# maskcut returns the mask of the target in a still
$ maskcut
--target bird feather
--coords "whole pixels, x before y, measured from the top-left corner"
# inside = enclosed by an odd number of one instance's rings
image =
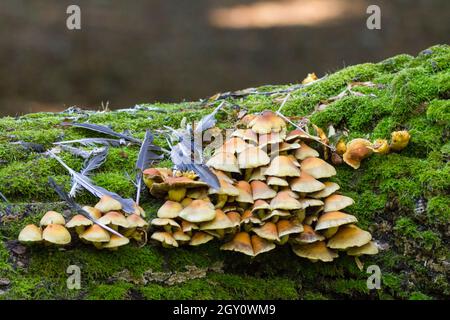
[[[132,142],[132,143],[141,144],[141,141],[129,135],[121,133],[116,132],[110,128],[106,126],[89,123],[65,122],[61,124],[64,125],[87,129],[92,131],[99,132],[104,134],[109,135]]]

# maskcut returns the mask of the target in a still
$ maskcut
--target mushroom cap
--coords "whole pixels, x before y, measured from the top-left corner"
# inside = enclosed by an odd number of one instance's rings
[[[126,218],[128,223],[128,228],[143,228],[148,226],[148,225],[147,221],[146,221],[137,214],[133,214],[131,215],[130,215]]]
[[[296,142],[291,143],[285,142],[284,141],[280,143],[278,147],[279,152],[281,152],[293,150],[299,149],[301,146],[302,145]]]
[[[230,135],[233,137],[238,137],[244,140],[245,141],[250,141],[256,143],[258,143],[258,137],[256,133],[253,130],[249,129],[237,129]]]
[[[165,177],[172,175],[172,170],[168,168],[149,168],[143,171],[143,175],[148,179],[153,181],[157,183],[163,182]]]
[[[110,236],[110,241],[106,243],[101,247],[106,248],[116,248],[125,245],[129,243],[129,239],[126,237],[120,237],[114,234]]]
[[[238,157],[239,168],[243,169],[244,168],[255,168],[266,165],[270,163],[270,159],[266,152],[259,148],[258,147],[250,145],[240,153]]]
[[[200,225],[200,230],[215,230],[231,228],[233,227],[233,224],[226,214],[221,210],[220,209],[216,209],[215,217],[212,221],[205,222]]]
[[[290,185],[291,189],[294,191],[304,193],[308,193],[315,192],[321,190],[325,188],[325,185],[321,182],[317,180],[313,177],[304,171],[301,171],[300,177],[291,180]]]
[[[241,215],[241,219],[240,224],[246,224],[250,223],[257,224],[261,224],[261,220],[252,213],[252,211],[248,210],[247,210]]]
[[[182,220],[181,225],[181,230],[184,232],[188,232],[190,231],[199,229],[199,227],[195,224],[185,220]]]
[[[296,140],[300,138],[305,139],[310,139],[310,136],[305,133],[304,131],[297,129],[290,131],[287,135],[285,139],[288,143],[289,142]]]
[[[122,210],[122,206],[120,202],[110,196],[106,195],[105,195],[101,197],[99,202],[94,207],[104,213],[112,211],[118,211]]]
[[[157,214],[158,218],[174,218],[178,217],[179,213],[183,210],[183,206],[179,203],[174,201],[168,200],[158,209]]]
[[[355,216],[338,211],[332,211],[324,213],[320,216],[316,225],[315,228],[316,231],[335,227],[351,223],[355,223],[357,222],[357,218]]]
[[[255,132],[259,134],[267,134],[273,132],[279,132],[286,129],[286,123],[281,117],[277,116],[274,112],[266,110],[261,113],[251,120],[248,124],[248,128],[251,128]]]
[[[271,219],[271,218],[276,216],[281,217],[286,217],[291,216],[291,213],[288,211],[283,210],[279,210],[275,209],[277,210],[273,210],[268,214],[262,218],[262,221],[265,221]]]
[[[126,218],[122,213],[114,211],[110,211],[100,218],[98,221],[99,222],[105,225],[113,225],[128,228],[128,222]]]
[[[324,182],[323,183],[325,187],[325,188],[321,190],[310,194],[309,196],[310,196],[313,198],[325,198],[329,196],[335,192],[336,191],[340,189],[340,187],[337,183],[328,181]]]
[[[80,235],[80,238],[90,242],[109,242],[110,240],[110,234],[104,229],[98,225],[96,224],[95,224],[91,226]]]
[[[286,155],[289,157],[294,164],[295,166],[300,168],[301,166],[297,159],[293,156],[295,155],[290,154]]]
[[[172,235],[176,241],[185,242],[190,241],[191,237],[187,234],[185,233],[181,230],[176,230]]]
[[[267,185],[272,186],[270,185],[281,186],[289,186],[289,184],[286,180],[279,177],[271,176],[267,178]]]
[[[175,220],[168,218],[156,218],[151,221],[151,225],[160,226],[169,226],[178,228],[182,228],[181,227]]]
[[[269,240],[275,240],[279,241],[278,230],[277,232],[277,227],[274,223],[270,222],[266,222],[261,227],[253,228],[252,231],[262,238]]]
[[[293,162],[288,156],[281,155],[274,158],[265,172],[265,174],[270,176],[285,177],[300,177],[300,170]]]
[[[29,224],[22,229],[17,239],[21,242],[39,242],[43,240],[42,235],[42,229],[39,227],[35,225],[31,224]]]
[[[320,199],[314,199],[304,198],[299,200],[300,204],[301,203],[303,209],[305,209],[309,207],[319,206],[323,206],[324,205],[323,201],[319,200]]]
[[[390,147],[388,141],[385,139],[378,139],[374,141],[374,143],[368,148],[371,148],[373,152],[381,154],[385,154],[389,153],[390,149]]]
[[[63,216],[59,213],[54,211],[49,211],[41,218],[40,222],[40,226],[46,226],[52,224],[66,225],[65,224],[65,220]]]
[[[251,212],[253,212],[259,210],[269,210],[271,209],[269,204],[265,201],[261,199],[255,201],[251,210]]]
[[[276,225],[279,237],[282,237],[286,235],[297,233],[301,233],[303,230],[303,225],[296,219],[291,219],[289,220],[279,220]]]
[[[324,241],[318,241],[316,242],[307,244],[297,245],[292,245],[292,249],[295,254],[300,257],[307,258],[311,260],[319,260],[325,262],[329,262],[333,261],[333,259],[338,257],[338,255],[335,251],[328,249]]]
[[[281,143],[283,140],[282,136],[280,132],[271,132],[273,133],[265,134],[260,134],[258,144],[260,148],[268,145],[271,144],[271,145]]]
[[[295,158],[299,160],[303,160],[310,157],[319,157],[319,153],[314,149],[303,142],[300,142],[300,148],[296,149],[295,153],[294,154]]]
[[[236,251],[250,256],[254,256],[254,253],[251,241],[250,236],[247,232],[238,232],[231,241],[224,244],[219,248],[222,250]]]
[[[179,213],[179,217],[193,223],[197,223],[214,220],[216,213],[213,203],[202,200],[193,200],[190,204]]]
[[[101,218],[102,214],[101,211],[93,207],[89,206],[83,206],[82,209],[86,211],[90,216],[91,217],[97,220]]]
[[[242,138],[238,137],[232,137],[224,143],[221,147],[217,149],[217,152],[224,152],[233,154],[242,152],[248,145]]]
[[[337,211],[341,210],[353,204],[354,204],[354,200],[351,198],[346,196],[335,194],[333,194],[324,199],[324,212]]]
[[[166,245],[174,247],[178,247],[178,243],[177,242],[171,234],[167,232],[156,232],[152,234],[151,239],[158,241]]]
[[[229,152],[225,152],[222,150],[217,153],[206,162],[207,166],[211,167],[218,170],[229,172],[240,173],[239,165],[236,157],[233,153]]]
[[[190,241],[189,244],[189,245],[193,246],[197,246],[208,242],[212,240],[214,237],[206,232],[198,231],[192,236]]]
[[[208,189],[206,188],[190,188],[192,189],[188,189],[186,193],[186,198],[190,198],[190,200],[195,199],[203,199],[207,197],[208,195]],[[184,208],[184,205],[183,206]]]
[[[296,199],[292,197],[289,191],[281,191],[277,193],[277,195],[271,200],[270,205],[272,210],[278,209],[285,210],[292,210],[301,209],[303,208],[300,202]]]
[[[52,243],[60,245],[64,245],[70,243],[71,241],[71,236],[69,232],[63,225],[57,224],[51,224],[47,225],[42,234],[42,238],[46,241]]]
[[[328,247],[335,249],[346,249],[352,247],[360,247],[368,243],[372,238],[371,234],[369,232],[365,231],[354,225],[350,224],[351,225],[347,225],[341,226],[337,232],[333,237],[328,240]]]
[[[217,190],[210,188],[209,190],[209,194],[219,194],[231,196],[238,196],[239,194],[239,190],[233,184],[228,182],[227,180],[219,178],[220,189],[218,190]]]
[[[324,240],[326,238],[325,237],[315,232],[311,226],[304,224],[303,225],[303,231],[298,235],[294,238],[295,242],[302,243],[302,244],[311,243]]]
[[[362,246],[358,247],[354,247],[350,248],[347,250],[347,254],[351,256],[370,255],[374,255],[378,253],[378,248],[374,242],[375,241],[369,241],[368,243]]]
[[[80,214],[78,214],[72,217],[72,218],[66,225],[67,228],[73,228],[79,226],[89,226],[93,224],[93,222],[84,216]]]
[[[212,170],[219,180],[223,180],[228,183],[231,184],[235,183],[234,182],[234,180],[225,173],[219,170],[212,169]]]
[[[301,162],[301,170],[304,171],[313,177],[317,179],[330,177],[336,175],[336,171],[334,167],[323,160],[319,158],[310,157],[305,159]]]
[[[251,182],[255,180],[264,181],[266,180],[266,176],[264,174],[267,167],[260,167],[253,170],[251,175],[249,179],[249,182]]]
[[[239,191],[239,194],[236,199],[237,202],[246,203],[254,203],[251,186],[247,181],[241,180],[236,183],[236,187]]]
[[[146,215],[145,211],[142,207],[135,203],[133,203],[133,206],[134,210],[133,214],[139,214],[137,215],[145,217]]]
[[[250,183],[252,191],[252,195],[254,200],[265,199],[270,199],[276,196],[276,191],[270,188],[267,184],[263,182],[258,180],[255,180]]]
[[[150,189],[151,194],[158,197],[163,196],[170,190],[180,188],[186,189],[191,188],[205,187],[209,186],[204,182],[199,180],[194,180],[189,177],[183,176],[169,176],[165,178],[164,182],[160,183],[153,183]]]
[[[404,130],[402,131],[395,131],[391,133],[391,140],[390,149],[394,150],[395,151],[399,151],[405,148],[409,142],[410,138],[410,135],[408,131]]]
[[[366,139],[357,138],[347,143],[346,151],[343,155],[343,159],[345,163],[346,163],[355,169],[358,169],[361,161],[371,155],[373,152],[371,148],[372,145],[370,141]]]
[[[225,213],[230,220],[232,224],[232,227],[236,227],[240,225],[241,217],[241,216],[238,212],[234,211],[233,211]]]
[[[272,242],[262,238],[256,235],[252,235],[251,238],[251,242],[254,253],[254,256],[258,256],[256,255],[267,252],[271,250],[275,249],[276,245]]]

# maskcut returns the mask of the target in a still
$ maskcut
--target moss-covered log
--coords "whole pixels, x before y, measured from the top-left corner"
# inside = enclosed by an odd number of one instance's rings
[[[127,129],[141,139],[147,129],[158,129],[164,124],[176,127],[184,117],[193,122],[212,110],[199,103],[151,104],[166,112],[157,111],[78,113],[41,113],[0,119],[0,191],[11,203],[0,203],[0,298],[91,299],[228,299],[319,299],[340,298],[421,299],[450,297],[449,275],[450,167],[448,162],[450,155],[449,129],[450,119],[450,47],[442,44],[425,50],[416,57],[399,55],[378,63],[369,63],[348,67],[332,74],[316,84],[293,91],[283,110],[287,116],[310,116],[311,122],[324,128],[331,124],[336,128],[347,128],[350,134],[349,138],[364,137],[370,139],[389,138],[391,131],[407,129],[411,135],[410,145],[400,153],[373,156],[363,161],[360,169],[355,170],[345,165],[340,166],[335,180],[343,192],[357,202],[348,211],[357,216],[361,226],[369,230],[385,248],[379,255],[363,259],[365,268],[373,263],[380,267],[382,274],[381,290],[369,290],[366,285],[368,273],[359,270],[352,258],[343,256],[333,264],[314,263],[298,258],[286,247],[251,259],[238,254],[220,251],[216,242],[201,247],[170,250],[151,245],[140,248],[131,245],[114,252],[99,251],[88,246],[74,245],[63,250],[47,247],[21,247],[16,241],[20,229],[28,223],[37,222],[48,209],[64,211],[66,207],[49,187],[47,181],[50,175],[69,189],[70,177],[56,161],[46,157],[36,147],[10,143],[20,141],[39,144],[46,150],[56,141],[98,136],[85,130],[60,126],[63,120],[75,116],[80,121],[111,125],[117,132]],[[126,177],[126,172],[133,172],[138,151],[136,147],[111,148],[106,164],[92,176],[96,183],[125,197],[134,197],[134,187]],[[280,102],[269,95],[249,95],[229,101],[251,112],[278,108]],[[315,110],[321,102],[339,94],[350,82],[372,81],[377,86],[356,86],[352,89],[365,95],[350,94],[331,103],[321,110]],[[81,266],[81,290],[67,290],[68,265]],[[237,120],[237,110],[228,108],[218,114],[218,125],[223,128],[231,127]],[[145,194],[142,203],[150,218],[154,216],[160,202]],[[75,169],[80,169],[83,161],[67,153],[62,153],[63,160]],[[82,204],[94,203],[95,199],[87,193],[81,193],[77,199]],[[262,92],[276,90],[289,86],[268,86],[259,88]],[[165,146],[166,142],[162,140],[158,144]]]

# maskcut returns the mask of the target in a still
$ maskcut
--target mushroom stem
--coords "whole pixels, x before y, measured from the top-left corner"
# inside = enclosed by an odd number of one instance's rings
[[[78,235],[80,235],[85,231],[85,227],[83,226],[77,226],[76,225],[75,230]]]
[[[305,210],[303,209],[298,209],[300,210],[296,210],[295,213],[300,223],[304,221],[305,217]]]
[[[289,239],[289,235],[284,235],[286,236],[282,236],[279,241],[276,242],[280,245],[284,245]]]
[[[273,223],[277,223],[279,219],[279,216],[273,216],[271,220],[272,220]]]
[[[93,242],[93,245],[98,249],[102,249],[102,243],[100,242]]]
[[[279,188],[279,186],[275,185],[271,187],[273,188],[272,189],[277,192],[278,192]]]
[[[164,227],[163,227],[166,232],[171,233],[172,233],[171,226],[169,225],[164,225]]]
[[[168,199],[172,201],[181,202],[181,200],[185,197],[186,193],[186,188],[173,188],[175,189],[170,189],[168,192]]]
[[[326,229],[323,233],[324,236],[328,239],[332,237],[338,230],[338,227],[333,227]]]
[[[245,174],[244,179],[245,181],[249,181],[253,171],[253,168],[248,168],[245,170]]]
[[[128,228],[128,230],[127,228],[123,234],[124,236],[129,238],[134,232],[135,232],[136,228]]]
[[[226,203],[228,199],[228,196],[224,194],[219,194],[218,197],[218,201],[216,205],[215,206],[216,209],[220,209],[223,208]]]

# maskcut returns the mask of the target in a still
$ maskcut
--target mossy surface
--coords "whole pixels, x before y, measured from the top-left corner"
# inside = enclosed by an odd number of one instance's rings
[[[137,137],[142,138],[146,129],[156,130],[165,125],[177,127],[184,116],[191,123],[212,110],[200,102],[147,105],[164,111],[76,113],[42,113],[0,119],[0,191],[11,203],[0,203],[0,278],[7,278],[11,284],[0,288],[0,299],[314,299],[448,299],[450,295],[449,276],[450,168],[449,164],[450,80],[450,46],[440,45],[425,50],[416,56],[400,55],[378,63],[368,63],[345,68],[310,86],[293,91],[282,112],[288,116],[308,116],[311,122],[323,128],[333,125],[336,129],[348,129],[349,137],[388,138],[393,130],[409,130],[412,140],[404,151],[383,156],[375,155],[363,162],[360,169],[356,170],[344,165],[337,168],[339,173],[333,180],[340,184],[342,193],[353,197],[356,202],[348,211],[357,216],[361,226],[368,229],[384,248],[378,255],[369,258],[363,257],[364,269],[360,271],[352,258],[343,255],[331,264],[310,263],[297,257],[286,247],[252,259],[237,254],[219,251],[217,242],[198,248],[163,249],[152,244],[141,248],[131,245],[114,252],[101,251],[76,243],[62,250],[56,248],[28,247],[25,253],[14,252],[13,248],[20,229],[28,223],[36,223],[48,209],[63,211],[67,209],[47,183],[49,175],[69,189],[71,179],[60,165],[37,150],[10,143],[20,141],[39,144],[46,150],[56,141],[100,136],[86,130],[62,126],[63,121],[73,119],[111,126],[116,131],[128,130]],[[134,189],[126,174],[133,174],[138,147],[111,148],[106,164],[91,176],[97,184],[126,197],[134,197]],[[237,99],[227,99],[230,103],[252,112],[279,108],[280,96],[250,95]],[[154,280],[142,282],[136,280],[151,271],[164,273],[185,272],[189,266],[205,270],[200,278],[187,278],[176,285]],[[352,94],[330,103],[322,111],[315,111],[319,104],[340,93],[349,83],[371,81],[375,86],[354,86],[352,90],[363,94]],[[382,273],[382,281],[380,290],[369,290],[366,285],[368,275],[364,270],[372,264],[378,265]],[[66,270],[71,264],[81,267],[81,290],[68,290],[66,284],[68,275]],[[218,114],[218,127],[231,128],[237,122],[237,109],[226,108]],[[144,193],[142,203],[151,219],[161,202]],[[60,156],[74,169],[79,171],[84,161],[63,151]],[[82,204],[94,203],[95,197],[82,191],[76,199]],[[265,86],[260,91],[271,91],[286,88],[290,86]],[[118,280],[116,275],[126,270],[130,277]],[[166,139],[156,136],[157,143],[166,148]],[[170,167],[170,161],[164,160],[161,165]],[[220,270],[207,269],[220,264]]]

